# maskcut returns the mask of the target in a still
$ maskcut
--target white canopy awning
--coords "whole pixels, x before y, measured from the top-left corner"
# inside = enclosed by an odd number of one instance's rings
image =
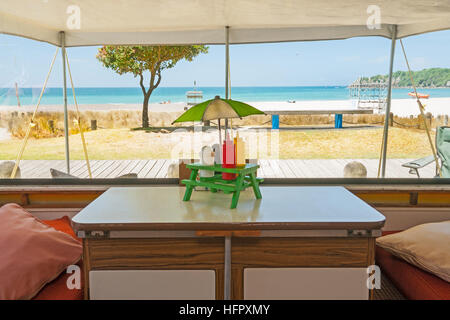
[[[398,25],[397,38],[450,28],[450,0],[344,0],[338,1],[322,0],[149,0],[16,0],[0,2],[0,32],[47,42],[56,45],[60,44],[59,31],[65,31],[66,46],[82,46],[112,44],[223,44],[225,40],[225,25],[230,27],[229,39],[231,44],[270,42],[341,39],[360,36],[378,36],[391,37],[392,25]],[[373,5],[379,6],[380,28],[367,28],[367,22],[375,13]]]

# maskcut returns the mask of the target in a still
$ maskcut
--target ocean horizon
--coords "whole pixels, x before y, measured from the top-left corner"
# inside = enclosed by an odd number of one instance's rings
[[[349,89],[345,86],[237,86],[231,88],[231,99],[250,102],[262,101],[296,101],[319,100],[347,100],[351,99]],[[75,89],[78,104],[142,104],[143,95],[140,87],[80,87]],[[170,102],[172,103],[187,102],[186,93],[195,89],[192,87],[158,87],[151,96],[150,103]],[[42,88],[19,88],[20,105],[33,105],[37,103]],[[61,104],[63,89],[59,87],[49,87],[45,91],[41,101],[41,105],[54,105]],[[0,88],[0,105],[17,105],[16,88]],[[203,98],[195,102],[199,102],[213,98],[217,95],[224,97],[226,92],[223,87],[198,87],[194,90],[203,92]],[[450,97],[450,88],[425,88],[417,91],[421,93],[429,94],[431,98],[439,98]],[[413,90],[407,88],[393,88],[392,99],[412,99],[407,94]],[[68,87],[67,94],[69,104],[73,104],[72,90]]]

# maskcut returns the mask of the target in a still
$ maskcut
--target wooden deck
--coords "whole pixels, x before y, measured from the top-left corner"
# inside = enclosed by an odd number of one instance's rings
[[[376,177],[377,173],[378,163],[378,159],[333,159],[321,160],[315,159],[311,160],[289,159],[284,160],[258,160],[261,167],[258,171],[258,176],[268,178],[327,178],[332,177],[336,178],[343,177],[343,170],[345,165],[354,160],[362,162],[366,166],[368,173],[368,177]],[[155,160],[90,160],[91,170],[94,178],[114,178],[127,173],[137,173],[139,178],[168,178],[169,166],[178,162],[177,160],[165,159],[159,159]],[[50,171],[50,167],[65,172],[66,168],[65,160],[22,160],[20,164],[21,174],[21,178],[51,178]],[[386,177],[393,178],[413,178],[417,176],[408,173],[408,169],[401,166],[403,164],[414,159],[388,159],[386,166]],[[84,160],[71,160],[71,174],[81,178],[88,178],[87,166]],[[420,170],[421,177],[426,178],[430,178],[434,176],[434,166],[431,164]]]

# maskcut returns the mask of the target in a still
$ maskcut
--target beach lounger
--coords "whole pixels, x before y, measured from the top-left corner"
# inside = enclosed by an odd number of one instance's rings
[[[450,178],[450,127],[446,126],[441,126],[436,129],[436,139],[435,143],[438,157],[440,161],[441,167],[442,177],[446,178]],[[410,169],[408,173],[415,174],[420,178],[419,171],[422,168],[435,161],[433,155],[422,158],[401,165]],[[436,166],[436,177],[439,177],[439,172]]]
[[[72,178],[79,179],[78,177],[74,176],[58,170],[51,168],[50,171],[52,178]],[[135,173],[128,173],[115,177],[118,178],[138,178],[138,175]]]

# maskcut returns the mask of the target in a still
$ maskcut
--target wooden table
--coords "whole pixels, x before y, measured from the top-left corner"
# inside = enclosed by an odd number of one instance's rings
[[[83,238],[84,253],[85,297],[95,299],[323,299],[368,299],[369,293],[366,284],[368,267],[374,263],[375,238],[384,224],[384,216],[342,187],[261,187],[263,199],[255,199],[251,190],[243,191],[237,209],[229,209],[229,196],[223,193],[195,192],[189,202],[183,201],[184,187],[135,187],[111,188],[90,204],[73,218],[73,224],[78,236]]]
[[[200,186],[209,188],[211,192],[215,193],[217,190],[221,190],[227,193],[233,193],[230,209],[236,208],[240,196],[240,192],[251,186],[257,199],[262,198],[259,185],[264,179],[256,178],[256,171],[260,166],[256,164],[247,164],[243,167],[231,168],[224,168],[220,165],[204,165],[200,163],[195,163],[193,164],[186,164],[186,167],[191,170],[190,178],[182,180],[182,183],[186,185],[186,190],[182,201],[189,201],[195,186]],[[220,173],[210,177],[201,177],[197,180],[199,170],[204,170],[218,172]],[[222,179],[221,172],[236,174],[236,178],[233,180],[226,180]]]

